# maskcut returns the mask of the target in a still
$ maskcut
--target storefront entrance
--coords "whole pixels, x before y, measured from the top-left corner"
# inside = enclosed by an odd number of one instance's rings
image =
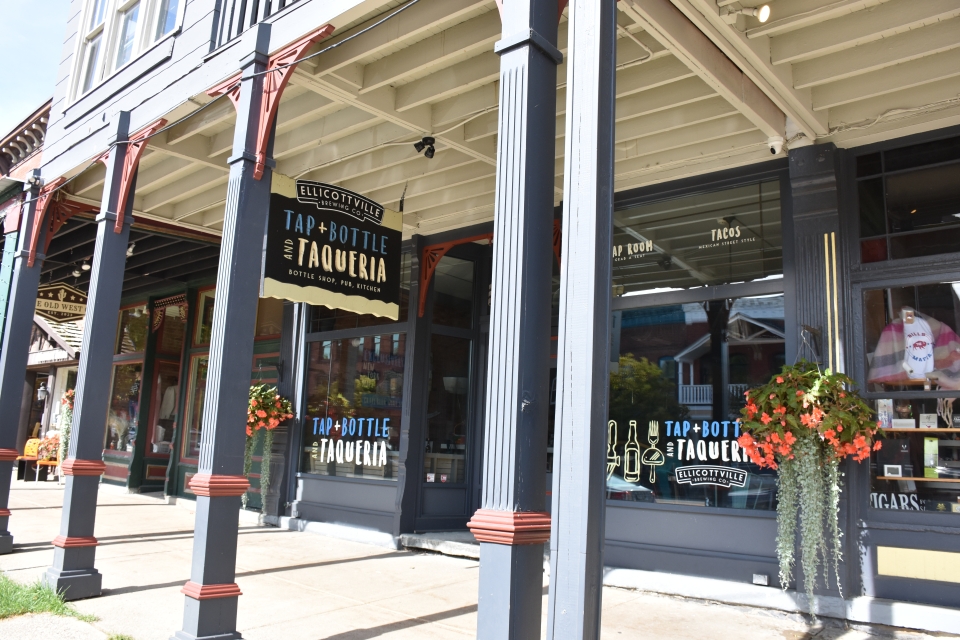
[[[425,398],[424,451],[416,523],[416,531],[465,529],[467,522],[480,503],[483,438],[482,433],[488,338],[491,245],[470,242],[453,248],[439,262],[432,280],[425,319],[429,327],[429,344],[425,370]]]

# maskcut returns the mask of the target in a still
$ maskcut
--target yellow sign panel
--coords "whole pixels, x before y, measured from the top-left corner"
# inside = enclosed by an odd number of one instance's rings
[[[80,291],[66,284],[60,283],[39,286],[36,304],[36,314],[48,320],[56,322],[68,322],[82,319],[85,314],[87,302],[87,295]]]

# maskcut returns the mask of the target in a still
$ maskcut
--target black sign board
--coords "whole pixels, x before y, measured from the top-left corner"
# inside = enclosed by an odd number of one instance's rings
[[[402,228],[400,215],[363,196],[335,186],[311,181],[295,180],[274,172],[264,259],[261,295],[385,317],[396,320],[399,314]]]
[[[36,315],[55,322],[66,322],[80,320],[84,318],[87,302],[87,295],[80,291],[66,284],[58,283],[59,284],[42,285],[38,289],[35,311]]]

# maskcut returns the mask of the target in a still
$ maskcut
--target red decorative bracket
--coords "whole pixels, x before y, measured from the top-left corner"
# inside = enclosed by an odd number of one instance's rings
[[[493,241],[493,233],[486,234],[459,239],[444,243],[426,246],[423,250],[420,268],[419,300],[418,317],[423,317],[425,310],[426,299],[429,286],[438,264],[444,255],[456,246],[486,239]]]
[[[33,267],[35,263],[38,243],[41,232],[47,211],[58,188],[66,182],[66,178],[62,177],[48,183],[42,187],[37,199],[37,203],[34,212],[33,223],[29,240],[29,250],[27,262],[27,267]]]
[[[142,129],[128,139],[125,144],[125,152],[119,188],[119,193],[114,231],[119,234],[122,230],[125,210],[131,187],[133,178],[150,137],[167,124],[166,120],[162,118]],[[96,159],[105,164],[110,152],[109,150]]]
[[[277,114],[281,96],[296,66],[296,62],[309,47],[318,41],[331,35],[335,31],[333,25],[327,24],[307,36],[288,45],[270,56],[263,78],[263,95],[258,116],[254,172],[253,176],[256,181],[262,178],[266,165],[266,151],[272,126]],[[211,96],[216,97],[226,92],[236,108],[239,100],[241,87],[238,76],[234,76],[207,92]]]

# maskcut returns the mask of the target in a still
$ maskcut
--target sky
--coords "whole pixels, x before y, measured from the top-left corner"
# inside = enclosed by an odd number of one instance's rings
[[[0,138],[4,137],[20,122],[52,96],[64,39],[70,0],[0,0],[0,20],[3,24],[3,33],[0,37],[0,60],[5,61],[0,67]]]

